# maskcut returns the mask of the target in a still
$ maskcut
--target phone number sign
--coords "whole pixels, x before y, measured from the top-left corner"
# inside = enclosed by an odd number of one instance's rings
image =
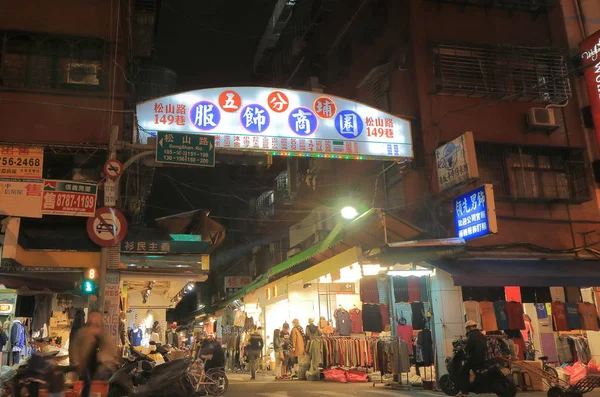
[[[44,183],[44,188],[42,204],[42,213],[48,215],[61,215],[72,216],[93,217],[96,209],[97,193],[97,186],[94,184],[71,182],[73,181],[47,180]]]
[[[0,145],[0,178],[23,179],[42,179],[44,149],[39,147],[25,147]]]

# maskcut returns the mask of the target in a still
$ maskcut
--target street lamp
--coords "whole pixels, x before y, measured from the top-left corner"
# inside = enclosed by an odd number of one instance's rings
[[[358,216],[358,212],[357,211],[354,207],[350,206],[346,206],[342,208],[341,213],[342,217],[346,219],[351,220],[357,217]]]

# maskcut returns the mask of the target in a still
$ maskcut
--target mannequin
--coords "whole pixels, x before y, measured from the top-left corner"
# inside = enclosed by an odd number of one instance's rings
[[[179,348],[179,336],[176,330],[178,325],[177,322],[173,322],[168,330],[167,329],[166,335],[165,342],[175,348]]]
[[[142,343],[143,336],[144,332],[142,327],[142,323],[140,323],[132,330],[131,335],[131,341],[132,346],[136,347],[141,345]]]

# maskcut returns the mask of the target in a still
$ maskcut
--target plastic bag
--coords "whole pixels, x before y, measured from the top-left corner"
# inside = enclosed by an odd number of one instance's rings
[[[569,384],[572,385],[576,384],[579,380],[583,379],[587,374],[587,369],[585,365],[578,360],[573,366],[566,367],[562,370],[570,376]]]
[[[600,367],[594,358],[587,364],[587,374],[590,375],[600,374]]]
[[[355,383],[362,382],[366,382],[368,381],[366,372],[354,370],[348,370],[350,371],[346,371],[346,375],[348,383],[349,382]]]
[[[325,381],[329,382],[346,383],[347,383],[347,381],[346,374],[344,370],[336,369],[330,369],[328,370],[324,370],[323,372],[325,379]]]

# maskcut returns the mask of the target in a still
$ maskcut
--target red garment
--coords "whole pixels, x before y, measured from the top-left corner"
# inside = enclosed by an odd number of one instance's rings
[[[400,339],[401,340],[405,341],[408,345],[409,354],[413,355],[413,329],[411,325],[398,325],[397,328],[397,334]]]
[[[379,304],[379,294],[377,284],[377,276],[371,277],[365,277],[360,280],[360,298],[363,303],[368,303]]]
[[[523,307],[521,303],[512,301],[513,302],[507,302],[505,306],[505,312],[509,320],[509,329],[514,330],[521,330],[525,329],[524,314]]]
[[[505,297],[507,302],[513,301],[518,302],[522,302],[521,292],[520,287],[505,287]]]
[[[563,302],[556,301],[551,304],[552,314],[554,325],[554,331],[569,331],[566,313],[566,304]]]
[[[516,339],[510,339],[514,342],[515,346],[515,353],[516,357],[520,360],[524,360],[525,347],[525,343],[523,339],[519,338],[514,338]]]
[[[384,329],[388,326],[390,326],[390,319],[389,306],[386,304],[380,304],[379,306],[380,308],[382,323]]]
[[[412,276],[407,278],[408,285],[409,303],[411,303],[415,301],[421,301],[421,285],[420,278],[415,276]]]
[[[354,308],[349,311],[350,315],[351,331],[351,333],[361,333],[363,332],[363,328],[362,313],[359,309],[355,308]]]

